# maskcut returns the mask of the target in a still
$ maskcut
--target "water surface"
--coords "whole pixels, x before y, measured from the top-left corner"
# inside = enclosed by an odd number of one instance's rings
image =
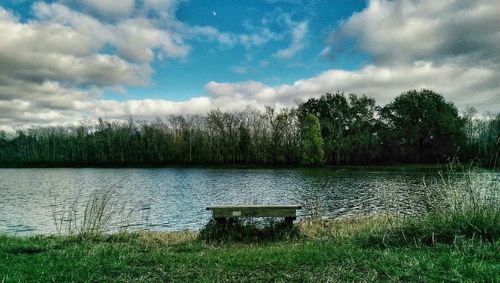
[[[80,221],[86,204],[95,189],[113,191],[113,208],[120,217],[114,224],[125,225],[132,229],[164,230],[168,231],[188,229],[197,230],[210,219],[210,212],[205,210],[206,206],[222,204],[302,204],[307,208],[300,212],[301,216],[317,211],[324,217],[332,218],[387,213],[418,213],[424,210],[423,197],[427,187],[434,185],[432,180],[440,178],[436,170],[422,170],[405,167],[403,168],[381,169],[376,168],[340,170],[336,169],[226,169],[192,168],[126,169],[0,169],[0,233],[17,234],[48,234],[56,232],[61,220],[73,211]],[[498,173],[484,172],[475,173],[478,179],[498,180]],[[426,186],[422,180],[427,180]]]

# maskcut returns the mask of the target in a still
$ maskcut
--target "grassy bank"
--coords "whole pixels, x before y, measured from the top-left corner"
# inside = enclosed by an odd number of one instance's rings
[[[452,240],[438,238],[435,242],[420,241],[418,237],[401,240],[401,234],[407,226],[394,223],[389,219],[369,219],[330,221],[315,221],[303,222],[295,227],[300,236],[281,240],[232,241],[217,243],[204,241],[193,232],[175,233],[158,233],[144,232],[94,236],[90,237],[74,236],[32,237],[27,238],[0,236],[0,282],[59,282],[136,281],[145,282],[174,281],[178,282],[209,281],[247,282],[290,281],[302,282],[307,281],[408,281],[417,282],[440,281],[471,281],[494,282],[500,280],[500,243],[497,232],[490,238],[473,237],[457,234]]]
[[[125,232],[108,235],[104,232],[115,211],[111,195],[105,192],[97,193],[90,198],[81,219],[70,217],[69,227],[59,229],[73,235],[26,237],[0,236],[0,282],[228,282],[324,282],[351,281],[370,282],[377,281],[406,282],[500,282],[500,194],[499,185],[495,178],[477,184],[469,174],[459,178],[444,174],[440,179],[424,181],[438,183],[428,190],[426,199],[427,213],[413,216],[385,215],[369,218],[334,220],[322,220],[318,217],[307,218],[290,228],[276,223],[265,225],[243,223],[238,221],[228,222],[222,227],[211,221],[199,232],[160,233],[146,232]],[[62,215],[59,223],[68,223]]]

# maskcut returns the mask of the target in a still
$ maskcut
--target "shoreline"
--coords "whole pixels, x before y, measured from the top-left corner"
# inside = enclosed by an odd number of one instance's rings
[[[191,165],[187,164],[176,164],[154,165],[126,164],[91,165],[85,164],[81,165],[69,164],[31,164],[27,165],[11,164],[0,164],[0,169],[37,169],[41,168],[56,169],[72,168],[79,169],[140,169],[185,168],[231,169],[302,169],[306,170],[325,169],[368,169],[372,168],[381,169],[429,169],[446,168],[447,164],[425,164],[403,163],[395,163],[391,164],[359,165],[326,165],[313,167],[309,167],[297,165],[270,165],[248,164],[195,164]],[[466,164],[459,163],[459,166],[466,166]]]
[[[405,241],[392,232],[397,226],[392,227],[386,219],[368,218],[355,220],[302,222],[295,226],[301,232],[300,237],[243,242],[204,242],[195,232],[141,232],[88,236],[45,236],[21,237],[0,235],[0,282],[36,281],[81,282],[95,281],[114,282],[139,281],[143,282],[174,281],[190,282],[279,281],[323,282],[330,281],[492,281],[498,275],[500,257],[495,251],[500,248],[500,241],[496,239],[490,241],[477,238],[459,237],[452,241],[437,237],[434,243]]]

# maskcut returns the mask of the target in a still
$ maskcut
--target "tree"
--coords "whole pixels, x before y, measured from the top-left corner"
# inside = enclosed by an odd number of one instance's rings
[[[319,120],[314,114],[308,114],[305,118],[303,122],[302,135],[302,165],[318,165],[323,163],[324,156],[323,145],[323,139],[321,136],[321,130]]]
[[[299,131],[295,129],[297,122],[297,115],[295,110],[285,108],[277,109],[267,106],[266,109],[267,118],[270,128],[270,151],[272,160],[274,164],[282,163],[286,162],[289,163],[295,160],[293,157],[294,153],[299,151],[299,147],[295,148],[295,141],[300,142],[300,138],[293,133]]]
[[[459,117],[458,111],[453,103],[445,101],[442,95],[430,90],[423,89],[422,91],[411,90],[400,95],[392,102],[381,109],[381,116],[386,127],[392,137],[400,146],[401,154],[405,161],[416,162],[430,162],[442,160],[447,157],[456,153],[457,146],[462,143],[464,136],[464,120]]]
[[[374,99],[361,95],[337,93],[328,94],[299,103],[298,108],[267,108],[263,111],[251,108],[238,112],[212,110],[206,115],[170,115],[163,120],[159,117],[152,121],[106,121],[101,119],[94,121],[83,121],[80,125],[72,127],[45,127],[20,130],[8,135],[0,131],[0,165],[98,166],[117,165],[210,164],[291,164],[317,165],[325,161],[331,164],[359,164],[389,162],[424,162],[445,161],[445,157],[456,156],[462,161],[473,160],[481,165],[492,166],[498,165],[500,138],[500,113],[476,115],[476,111],[470,108],[461,119],[454,105],[445,101],[441,95],[430,90],[412,91],[404,93],[383,108],[377,107]]]
[[[376,150],[378,146],[377,136],[374,135],[376,122],[375,115],[376,108],[374,99],[363,96],[358,97],[354,94],[350,94],[347,98],[342,92],[328,93],[318,98],[312,98],[303,103],[299,104],[298,111],[302,120],[309,113],[316,115],[320,121],[322,136],[324,140],[324,147],[326,158],[329,163],[341,164],[364,163],[372,161],[378,157]]]
[[[319,99],[313,98],[299,105],[299,112],[303,120],[310,112],[320,119],[321,127],[321,132],[325,143],[324,145],[328,162],[339,164],[344,160],[344,148],[346,143],[345,134],[346,129],[348,129],[348,121],[349,105],[347,100],[343,93],[339,92],[334,94],[330,93],[323,95]]]
[[[500,113],[495,114],[491,113],[487,113],[480,116],[476,116],[477,111],[473,107],[469,107],[466,111],[463,116],[465,120],[466,128],[465,126],[466,140],[465,147],[461,151],[461,158],[465,157],[465,160],[472,160],[480,163],[484,166],[490,166],[494,167],[499,160],[500,148]]]

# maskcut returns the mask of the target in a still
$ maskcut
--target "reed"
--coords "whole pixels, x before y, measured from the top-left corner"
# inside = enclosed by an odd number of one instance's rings
[[[440,172],[439,177],[431,180],[424,180],[426,191],[425,200],[426,212],[420,215],[393,217],[384,226],[368,233],[359,234],[359,238],[367,245],[432,245],[438,243],[450,244],[462,239],[467,239],[494,242],[499,241],[500,229],[500,205],[499,182],[493,174],[490,178],[478,177],[477,168],[457,168],[452,164],[444,171]]]
[[[87,198],[82,197],[80,192],[76,194],[73,198],[62,203],[58,203],[56,197],[54,197],[54,203],[51,205],[54,224],[58,234],[70,235],[74,235],[85,238],[98,237],[108,232],[127,232],[130,222],[137,210],[132,208],[127,208],[126,203],[118,199],[115,189],[111,188],[106,189],[97,189],[91,192]]]

